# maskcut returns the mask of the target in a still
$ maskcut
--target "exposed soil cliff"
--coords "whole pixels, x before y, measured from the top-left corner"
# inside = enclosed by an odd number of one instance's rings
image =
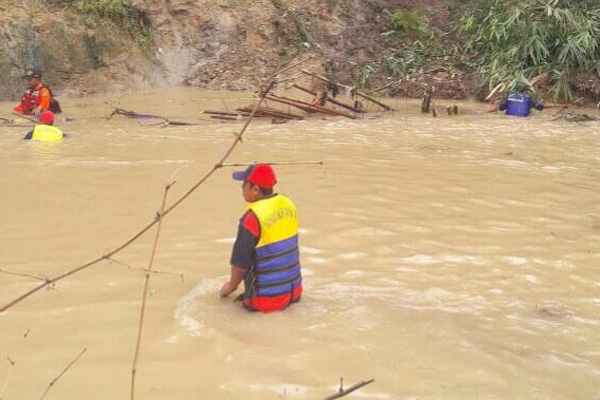
[[[260,78],[280,64],[304,54],[315,54],[312,67],[320,68],[344,81],[364,81],[365,71],[378,71],[380,60],[387,50],[380,34],[390,28],[390,21],[384,10],[416,6],[428,6],[431,25],[442,27],[448,23],[448,1],[370,0],[131,0],[130,4],[149,25],[152,32],[152,44],[143,49],[119,24],[78,14],[65,0],[67,7],[51,6],[32,0],[27,2],[4,0],[0,8],[0,73],[2,77],[0,88],[2,98],[15,98],[22,90],[21,76],[25,67],[38,66],[45,70],[45,80],[50,84],[74,94],[171,84],[185,84],[209,88],[238,89],[251,88]],[[465,94],[460,84],[447,92],[452,96]],[[371,74],[373,85],[385,74]]]

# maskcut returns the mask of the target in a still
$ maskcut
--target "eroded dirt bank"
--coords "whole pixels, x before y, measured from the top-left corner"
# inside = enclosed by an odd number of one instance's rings
[[[53,0],[42,4],[36,0],[23,1],[5,0],[0,7],[0,75],[0,98],[15,99],[22,90],[21,76],[26,65],[43,67],[47,83],[72,95],[84,95],[97,92],[156,86],[184,84],[206,88],[237,90],[252,88],[261,77],[286,61],[310,54],[315,56],[310,67],[320,69],[347,82],[359,82],[380,68],[379,64],[387,49],[381,34],[390,28],[390,20],[385,11],[403,7],[426,6],[429,10],[429,20],[432,26],[445,27],[450,19],[448,1],[431,0],[419,2],[407,0],[384,1],[362,0],[263,0],[247,1],[225,0],[131,0],[131,18],[144,29],[133,29],[122,21],[116,22],[84,14],[73,1]],[[464,88],[460,79],[454,79],[446,94],[450,97],[464,97]],[[385,74],[378,74],[371,84],[385,83]],[[435,78],[440,86],[450,78],[443,73]]]

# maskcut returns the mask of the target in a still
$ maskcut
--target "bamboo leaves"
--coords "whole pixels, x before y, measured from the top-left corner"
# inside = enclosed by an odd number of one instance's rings
[[[549,76],[555,98],[562,97],[568,100],[572,98],[571,84],[579,77],[586,74],[600,74],[600,3],[596,0],[564,1],[554,0],[542,2],[537,0],[477,0],[475,4],[461,20],[461,30],[466,37],[465,51],[482,55],[477,65],[484,78],[484,83],[490,88],[501,82],[507,82],[509,89],[522,78],[547,72]]]

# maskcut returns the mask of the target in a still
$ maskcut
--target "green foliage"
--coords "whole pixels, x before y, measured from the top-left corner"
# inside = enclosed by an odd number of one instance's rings
[[[461,63],[459,50],[456,46],[449,44],[445,34],[429,26],[427,15],[428,10],[424,8],[418,8],[411,11],[398,9],[393,13],[387,12],[395,29],[381,34],[387,41],[391,48],[391,53],[383,57],[382,66],[391,77],[400,78],[419,72],[427,68],[442,67],[452,74],[457,73],[457,65]]]
[[[382,65],[389,75],[396,78],[401,78],[422,71],[427,68],[443,68],[452,75],[458,74],[458,65],[461,64],[459,49],[455,46],[444,45],[440,39],[436,37],[431,37],[427,41],[419,40],[404,43],[395,48],[391,54],[383,58]]]
[[[384,36],[400,33],[412,34],[416,36],[424,36],[430,33],[429,22],[427,16],[428,10],[424,8],[416,8],[413,10],[398,9],[393,13],[386,11],[390,17],[393,24],[394,30],[384,33]]]
[[[393,13],[387,12],[395,29],[381,34],[387,41],[391,48],[391,53],[383,57],[382,63],[383,67],[391,77],[400,78],[419,72],[426,68],[441,67],[453,74],[457,73],[457,66],[461,63],[459,51],[457,47],[449,43],[445,34],[429,26],[427,15],[428,11],[426,8],[418,8],[411,11],[397,10]]]
[[[571,84],[582,74],[600,74],[600,1],[593,0],[477,0],[474,5],[461,20],[460,28],[466,37],[466,51],[471,54],[481,56],[476,63],[484,79],[484,84],[491,88],[500,82],[505,82],[511,88],[521,81],[526,81],[547,72],[555,99],[572,99]]]

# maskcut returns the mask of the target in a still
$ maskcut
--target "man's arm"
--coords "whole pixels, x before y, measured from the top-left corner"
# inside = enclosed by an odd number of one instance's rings
[[[231,264],[231,271],[230,280],[224,284],[219,294],[223,297],[227,297],[236,290],[239,285],[243,280],[245,276],[246,272],[245,270],[237,267]]]
[[[260,229],[258,220],[252,211],[248,211],[241,219],[238,228],[237,236],[233,248],[230,262],[231,268],[230,280],[223,285],[220,293],[222,297],[226,297],[235,291],[244,278],[248,269],[252,266],[254,250],[258,241]]]
[[[33,135],[34,130],[32,130],[28,132],[23,138],[23,140],[31,140]]]
[[[498,103],[497,109],[500,111],[505,111],[507,107],[508,102],[505,98]]]

